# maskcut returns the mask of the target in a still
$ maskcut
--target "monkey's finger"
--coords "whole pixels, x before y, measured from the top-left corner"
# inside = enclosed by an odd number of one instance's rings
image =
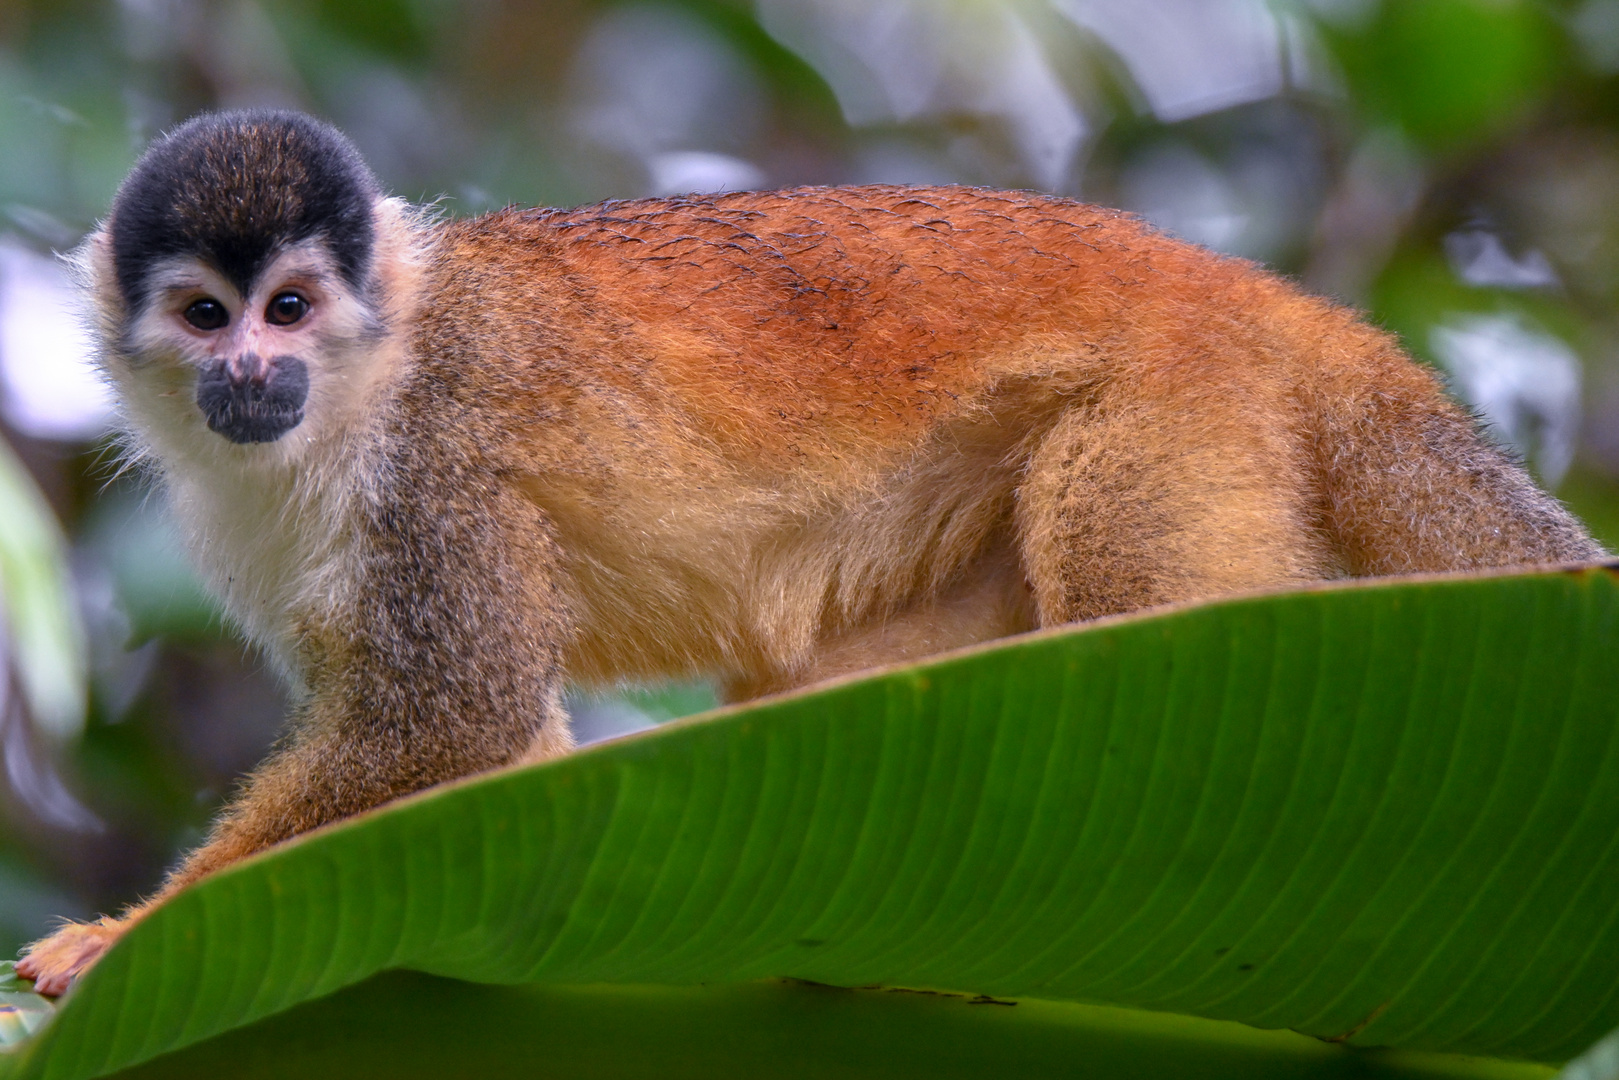
[[[34,991],[45,996],[58,997],[115,942],[125,929],[123,921],[104,918],[91,923],[71,923],[62,927],[50,936],[30,946],[15,967],[18,976],[34,980]]]

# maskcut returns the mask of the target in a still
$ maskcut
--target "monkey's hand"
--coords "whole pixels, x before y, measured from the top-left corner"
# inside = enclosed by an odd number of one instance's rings
[[[42,995],[55,997],[65,992],[77,977],[95,963],[129,927],[131,920],[104,917],[89,923],[68,923],[49,936],[28,946],[15,968],[18,976],[34,980],[34,991]]]

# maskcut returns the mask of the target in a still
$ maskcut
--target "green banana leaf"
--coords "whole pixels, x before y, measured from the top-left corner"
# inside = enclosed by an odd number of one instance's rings
[[[1214,603],[1041,634],[668,725],[537,767],[496,773],[424,793],[252,859],[179,896],[129,934],[0,1065],[0,1077],[95,1077],[149,1061],[136,1076],[268,1075],[333,1060],[339,1075],[1075,1075],[1184,1076],[1550,1076],[1546,1063],[1571,1059],[1619,1024],[1619,575],[1611,569],[1346,585]]]

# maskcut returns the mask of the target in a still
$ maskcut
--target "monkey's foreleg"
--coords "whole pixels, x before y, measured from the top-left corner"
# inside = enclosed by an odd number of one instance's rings
[[[308,634],[311,697],[302,709],[287,744],[255,772],[216,824],[207,842],[187,857],[152,898],[115,919],[68,925],[30,947],[16,969],[43,994],[60,994],[137,920],[190,883],[272,844],[440,782],[508,764],[535,761],[572,747],[561,699],[560,655],[567,625],[551,584],[553,562],[543,527],[525,507],[460,507],[452,514],[402,516],[398,500],[390,503],[386,531],[369,551],[371,569],[337,617]]]
[[[407,727],[364,714],[345,716],[328,730],[317,715],[326,709],[317,701],[302,733],[256,772],[215,825],[206,843],[188,855],[151,898],[126,910],[120,918],[68,924],[30,947],[17,966],[18,974],[34,980],[37,993],[58,996],[131,926],[186,886],[226,866],[288,838],[340,820],[435,783],[511,763],[555,755],[571,746],[562,710],[554,703],[537,725],[480,723],[476,718],[438,725],[431,737],[417,725]]]
[[[506,764],[538,759],[548,746],[551,756],[569,747],[565,716],[555,706],[537,734],[510,724],[504,732],[472,721],[440,727],[441,738],[423,738],[420,729],[410,731],[366,717],[345,718],[336,731],[321,732],[313,716],[308,729],[258,770],[215,825],[206,843],[188,855],[151,898],[126,910],[121,917],[65,925],[30,947],[16,968],[42,994],[58,996],[131,926],[189,884],[278,842],[350,816],[435,783]],[[372,729],[358,734],[351,728],[364,725]]]
[[[126,931],[157,906],[195,880],[281,840],[386,800],[388,792],[336,785],[327,764],[321,761],[322,749],[342,754],[346,748],[319,741],[287,748],[258,770],[248,782],[243,792],[215,825],[206,844],[194,851],[170,874],[157,894],[126,909],[120,918],[103,917],[88,923],[67,923],[43,940],[31,944],[16,966],[17,974],[34,980],[36,993],[58,996]]]

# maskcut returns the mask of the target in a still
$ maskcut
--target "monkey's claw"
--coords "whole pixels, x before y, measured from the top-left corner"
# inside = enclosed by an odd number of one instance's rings
[[[104,917],[92,923],[68,923],[49,936],[29,946],[15,968],[18,976],[34,980],[34,992],[53,997],[63,994],[78,976],[95,963],[126,929],[124,921]]]

